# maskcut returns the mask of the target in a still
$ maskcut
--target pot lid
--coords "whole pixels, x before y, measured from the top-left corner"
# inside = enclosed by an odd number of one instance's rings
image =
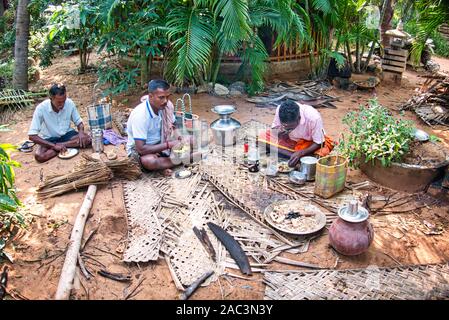
[[[338,216],[342,219],[348,222],[356,223],[365,221],[369,218],[369,214],[367,209],[358,205],[358,202],[355,200],[351,200],[349,204],[339,208],[338,212]]]
[[[310,156],[305,156],[300,159],[300,162],[306,164],[316,164],[318,160],[317,158]]]
[[[211,109],[211,110],[216,113],[220,115],[226,115],[234,113],[236,110],[235,106],[231,105],[218,105]]]

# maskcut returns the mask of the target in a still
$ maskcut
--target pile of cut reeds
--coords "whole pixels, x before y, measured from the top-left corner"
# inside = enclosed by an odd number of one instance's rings
[[[83,168],[77,168],[68,173],[48,176],[37,188],[37,194],[39,198],[44,199],[60,195],[73,190],[77,190],[92,185],[107,184],[113,177],[112,170],[107,167],[104,163],[99,162]]]
[[[131,180],[137,179],[142,173],[139,165],[135,160],[128,158],[120,160],[112,160],[104,162],[93,158],[88,155],[82,154],[83,159],[76,164],[74,169],[70,172],[65,174],[58,174],[49,176],[37,187],[37,194],[40,199],[44,199],[66,193],[73,190],[77,190],[92,185],[97,185],[106,184],[115,177]]]
[[[121,178],[129,180],[135,180],[141,176],[142,172],[139,164],[135,160],[131,158],[127,158],[119,160],[110,160],[103,162],[100,160],[92,158],[90,155],[84,154],[82,156],[83,159],[78,164],[80,168],[87,166],[97,163],[103,163],[110,169],[111,169],[115,178]]]

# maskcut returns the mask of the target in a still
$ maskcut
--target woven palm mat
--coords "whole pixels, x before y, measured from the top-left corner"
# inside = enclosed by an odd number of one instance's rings
[[[337,299],[362,300],[366,299],[387,300],[395,299],[400,300],[405,299],[409,300],[422,299],[449,299],[449,264],[435,264],[389,268],[372,268],[353,270],[326,270],[284,273],[266,272],[264,281],[267,285],[265,291],[265,299],[274,300],[294,300],[305,299],[309,300],[324,299]]]
[[[207,280],[204,285],[216,280],[224,272],[226,267],[239,269],[221,244],[205,224],[209,221],[220,225],[233,235],[253,262],[252,265],[258,267],[274,252],[291,249],[287,252],[295,253],[306,252],[309,242],[305,241],[303,245],[292,249],[283,247],[283,243],[273,237],[272,232],[256,223],[243,217],[240,210],[222,201],[216,200],[212,185],[201,180],[201,175],[195,175],[188,179],[157,178],[153,175],[144,175],[141,180],[128,182],[124,188],[128,225],[128,244],[123,259],[128,262],[140,262],[158,259],[160,251],[164,253],[173,279],[178,289],[182,290],[196,280],[203,274],[210,270],[215,271],[214,275]],[[193,226],[206,230],[215,250],[217,258],[214,262],[193,232]]]
[[[275,178],[266,178],[262,172],[256,173],[250,173],[246,168],[242,168],[238,163],[243,163],[243,139],[253,140],[259,132],[266,129],[268,125],[252,120],[243,124],[238,133],[237,145],[225,148],[217,147],[212,148],[206,160],[201,163],[200,170],[209,181],[232,203],[241,209],[257,222],[271,230],[276,237],[285,243],[293,246],[307,239],[307,237],[295,237],[273,229],[264,220],[264,209],[273,202],[283,200],[292,199],[304,201],[306,205],[320,206],[320,210],[328,216],[328,225],[332,223],[336,216],[339,207],[355,196],[361,197],[361,193],[347,190],[330,199],[324,200],[314,195],[313,191],[314,185],[310,184],[300,188],[296,186],[290,186],[285,174]]]
[[[249,220],[239,208],[233,207],[229,213],[229,223],[227,229],[228,233],[233,236],[235,240],[237,240],[248,257],[252,258],[255,263],[249,263],[257,269],[264,268],[272,259],[283,251],[294,254],[304,253],[308,250],[310,239],[306,239],[298,246],[293,247],[285,244],[274,236],[273,232],[269,229],[261,226],[253,220]],[[228,258],[226,260],[226,267],[231,268],[238,269],[235,263],[232,259]]]
[[[123,258],[125,262],[143,262],[158,260],[161,243],[162,232],[160,223],[156,214],[157,208],[161,200],[161,196],[154,182],[149,175],[144,175],[138,180],[124,182],[124,196],[128,229],[128,241]]]
[[[144,262],[158,260],[160,250],[168,257],[168,263],[176,284],[181,290],[183,285],[189,285],[207,271],[213,263],[192,230],[193,226],[200,228],[210,221],[219,225],[223,224],[224,219],[214,198],[209,185],[202,182],[201,175],[196,174],[187,179],[158,178],[151,173],[139,180],[126,183],[124,191],[128,225],[128,243],[124,256],[124,262]],[[216,243],[218,253],[217,266],[224,256],[220,249],[220,244]],[[217,242],[211,234],[210,238],[212,243]]]

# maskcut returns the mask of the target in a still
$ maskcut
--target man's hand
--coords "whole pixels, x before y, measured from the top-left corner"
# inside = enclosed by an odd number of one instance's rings
[[[79,131],[78,135],[79,139],[79,144],[81,148],[85,148],[88,144],[90,139],[88,134],[87,134],[83,131]]]
[[[194,144],[194,137],[189,135],[185,136],[182,137],[182,142],[185,144],[191,145],[189,144]]]
[[[171,149],[181,143],[181,141],[179,140],[170,140],[172,141],[168,141],[168,145],[169,149]]]
[[[283,131],[281,127],[276,127],[271,129],[271,131],[277,135],[278,139],[285,139],[289,138],[289,132],[288,132],[284,130]]]
[[[288,163],[289,167],[296,167],[300,160],[300,158],[304,156],[304,152],[301,150],[299,151],[297,151],[291,155],[290,159]]]
[[[65,145],[58,143],[57,143],[53,146],[53,150],[54,150],[59,153],[63,153],[67,151],[67,149]]]

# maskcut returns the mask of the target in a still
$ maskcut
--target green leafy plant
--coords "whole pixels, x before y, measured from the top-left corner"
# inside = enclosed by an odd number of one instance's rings
[[[357,167],[361,160],[374,163],[376,159],[380,161],[383,167],[387,167],[393,162],[401,160],[402,156],[408,152],[410,143],[413,138],[413,123],[407,120],[397,119],[393,117],[389,110],[379,104],[377,100],[374,99],[369,101],[368,106],[361,106],[358,112],[354,111],[347,114],[343,119],[343,123],[349,127],[349,134],[340,140],[339,148],[342,153],[349,158],[350,166]]]
[[[20,167],[21,164],[11,159],[9,153],[17,148],[15,146],[8,144],[0,144],[0,258],[2,255],[2,250],[6,243],[8,236],[11,232],[14,226],[25,227],[26,223],[24,215],[18,210],[21,205],[21,203],[16,195],[14,186],[15,178],[14,167]]]
[[[57,41],[61,45],[70,43],[74,43],[75,47],[79,50],[80,62],[80,73],[86,72],[89,67],[89,59],[91,50],[96,45],[103,26],[102,20],[100,18],[101,11],[98,2],[91,0],[79,0],[81,1],[63,3],[61,6],[49,6],[48,10],[52,12],[49,22],[48,31],[48,41],[53,42]],[[70,25],[73,21],[74,25]],[[79,19],[75,18],[79,16]]]
[[[441,142],[441,139],[438,137],[434,135],[430,135],[429,137],[429,141],[434,142],[434,143]]]

